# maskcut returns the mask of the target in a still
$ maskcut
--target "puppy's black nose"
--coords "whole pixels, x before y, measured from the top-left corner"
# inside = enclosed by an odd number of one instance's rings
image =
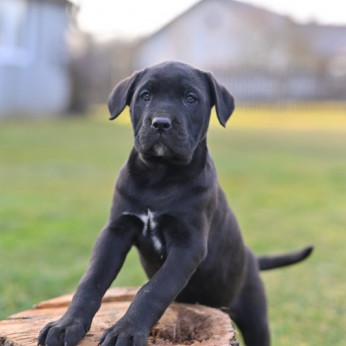
[[[162,133],[162,132],[170,130],[172,126],[172,122],[169,118],[163,117],[156,117],[152,119],[152,122],[151,127],[157,131],[157,132]]]

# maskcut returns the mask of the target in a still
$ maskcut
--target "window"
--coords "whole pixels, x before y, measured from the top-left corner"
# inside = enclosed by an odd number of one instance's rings
[[[27,13],[28,2],[24,0],[0,0],[0,64],[11,65],[26,65],[30,60],[30,53],[27,48],[25,40],[27,37],[26,33]]]

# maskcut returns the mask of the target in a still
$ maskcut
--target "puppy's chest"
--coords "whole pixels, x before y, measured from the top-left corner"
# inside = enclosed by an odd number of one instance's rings
[[[149,209],[148,208],[147,213],[139,214],[132,213],[128,212],[124,213],[125,214],[134,216],[141,220],[143,224],[141,232],[138,237],[139,241],[139,247],[144,246],[147,248],[152,247],[155,251],[157,253],[161,256],[163,256],[164,250],[164,240],[160,231],[159,230],[159,224],[157,214]]]

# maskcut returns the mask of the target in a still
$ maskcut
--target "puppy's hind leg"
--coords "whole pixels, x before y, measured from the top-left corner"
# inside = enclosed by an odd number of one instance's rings
[[[270,346],[270,336],[267,312],[267,303],[263,284],[259,275],[259,270],[257,260],[251,252],[250,250],[247,250],[247,263],[243,286],[236,299],[230,306],[230,315],[239,328],[243,336],[246,346]]]

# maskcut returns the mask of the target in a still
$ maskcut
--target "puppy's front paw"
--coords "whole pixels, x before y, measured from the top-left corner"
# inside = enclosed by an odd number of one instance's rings
[[[90,327],[81,320],[79,319],[75,319],[62,317],[61,319],[48,323],[41,331],[38,338],[38,345],[59,346],[72,346],[77,345],[79,341],[83,338],[88,331]]]
[[[100,339],[99,344],[103,346],[113,346],[117,345],[126,346],[146,346],[148,341],[149,331],[145,330],[139,326],[135,326],[134,324],[129,321],[122,319],[110,328],[106,330]]]

